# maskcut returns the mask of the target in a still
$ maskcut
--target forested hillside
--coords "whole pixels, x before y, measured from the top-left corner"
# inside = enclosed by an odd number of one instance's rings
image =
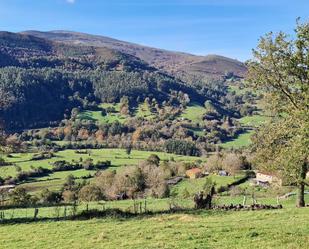
[[[199,57],[185,54],[160,50],[161,57],[153,54],[153,49],[137,45],[120,42],[115,45],[115,39],[108,42],[101,37],[70,33],[42,33],[34,32],[18,33],[0,32],[0,95],[6,104],[0,110],[0,115],[7,133],[19,132],[18,140],[44,139],[94,142],[106,147],[124,147],[133,146],[138,149],[163,150],[180,154],[197,155],[206,150],[214,150],[215,144],[231,139],[245,131],[238,119],[244,116],[254,114],[257,110],[255,102],[256,96],[248,91],[234,91],[243,85],[240,78],[246,71],[242,63],[224,57],[214,56]],[[43,135],[32,130],[30,135],[28,129],[54,127],[56,128]],[[143,53],[132,53],[137,48],[142,49]],[[161,63],[172,65],[173,69]],[[57,127],[64,129],[61,133]]]

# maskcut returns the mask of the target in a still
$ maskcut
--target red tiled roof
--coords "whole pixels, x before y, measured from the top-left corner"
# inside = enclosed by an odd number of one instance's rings
[[[199,173],[202,171],[198,168],[194,168],[187,170],[186,173]]]

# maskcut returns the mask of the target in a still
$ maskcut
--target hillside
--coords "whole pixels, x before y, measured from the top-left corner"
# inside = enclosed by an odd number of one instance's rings
[[[1,115],[10,128],[47,125],[49,121],[60,121],[67,111],[69,115],[72,108],[84,105],[93,106],[92,101],[118,101],[124,94],[133,97],[140,96],[141,99],[151,95],[163,100],[167,98],[171,90],[182,90],[194,94],[194,90],[187,87],[182,83],[150,66],[136,57],[106,48],[97,48],[85,46],[78,46],[52,42],[47,40],[28,35],[5,32],[0,32],[0,51],[1,55],[0,62],[1,67],[0,72],[1,83],[0,88],[1,96],[6,97],[9,103],[7,107],[1,110]]]
[[[119,41],[109,38],[71,32],[45,32],[31,31],[20,33],[0,32],[0,95],[4,105],[0,110],[0,117],[4,122],[6,131],[10,133],[19,132],[18,139],[29,141],[48,138],[53,141],[65,140],[74,142],[87,141],[88,145],[93,147],[89,141],[95,141],[99,147],[127,147],[130,140],[136,140],[131,144],[137,149],[167,151],[178,154],[191,155],[199,155],[215,148],[215,144],[231,140],[245,131],[238,119],[256,111],[255,102],[256,96],[248,91],[238,92],[229,90],[233,85],[234,89],[242,86],[240,77],[246,72],[243,63],[221,56],[211,55],[203,57],[145,47],[138,45]],[[47,134],[35,130],[26,132],[30,129],[52,127]],[[61,132],[62,136],[56,135],[61,127],[71,130],[69,134]]]
[[[70,44],[91,46],[98,47],[104,47],[112,49],[135,56],[145,61],[156,68],[162,69],[168,72],[176,73],[184,71],[197,71],[216,76],[223,76],[228,72],[232,72],[237,76],[244,76],[246,69],[244,65],[240,62],[232,59],[217,55],[203,56],[197,56],[186,53],[169,51],[161,49],[153,48],[136,44],[118,40],[107,37],[67,31],[52,31],[48,32],[30,31],[21,32],[23,33],[54,41],[63,42]]]

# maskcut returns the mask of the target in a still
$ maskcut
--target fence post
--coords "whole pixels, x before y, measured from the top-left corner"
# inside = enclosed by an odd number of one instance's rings
[[[38,214],[39,210],[40,209],[36,208],[34,210],[34,219],[37,219]]]
[[[243,202],[243,206],[247,205],[246,204],[246,195],[244,195]]]
[[[64,210],[64,220],[66,218],[67,212],[67,207],[65,205]]]

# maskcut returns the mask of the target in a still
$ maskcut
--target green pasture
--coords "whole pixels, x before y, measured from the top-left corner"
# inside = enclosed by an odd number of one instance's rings
[[[115,112],[111,113],[107,113],[106,117],[102,115],[100,110],[96,111],[92,111],[86,110],[78,114],[77,118],[83,120],[88,120],[95,121],[101,123],[112,123],[117,121],[121,123],[123,123],[126,121],[127,117],[123,115],[120,114],[120,110],[119,103],[114,104],[110,103],[103,103],[98,106],[102,108],[106,108],[111,107],[115,109]]]
[[[269,117],[257,114],[256,115],[248,116],[246,116],[240,119],[239,120],[242,125],[253,127],[256,127],[265,123],[269,118]]]
[[[211,178],[213,182],[217,183],[216,184],[216,188],[218,188],[222,186],[226,186],[238,180],[244,176],[243,174],[240,174],[236,176],[225,176],[211,175],[207,177],[200,178],[194,179],[190,179],[186,178],[179,183],[175,185],[171,188],[171,192],[175,195],[180,197],[183,196],[184,192],[187,190],[191,197],[192,196],[196,193],[202,190],[205,184],[207,178]]]
[[[180,118],[182,118],[190,120],[193,122],[197,123],[202,122],[203,118],[204,113],[205,115],[206,110],[202,105],[195,103],[193,103],[188,105],[180,116]]]
[[[236,138],[221,144],[219,145],[222,147],[226,149],[235,148],[240,148],[249,146],[251,143],[250,137],[254,134],[254,130],[248,130],[243,133],[242,133],[236,137]]]
[[[45,221],[21,224],[17,223],[0,226],[0,243],[2,249],[29,248],[57,248],[61,249],[74,248],[150,248],[196,248],[200,249],[209,248],[264,248],[308,248],[309,242],[309,212],[308,208],[297,209],[293,207],[294,198],[292,198],[283,202],[283,209],[277,210],[243,211],[204,211],[194,210],[172,214],[160,214],[130,218],[108,218],[85,220]],[[58,214],[64,212],[64,207],[60,208],[39,208],[39,215],[53,217]],[[5,215],[21,216],[33,216],[33,209],[7,210]],[[133,201],[121,201],[105,205],[109,207],[120,207],[127,210],[133,205]],[[159,206],[168,208],[170,200],[148,200],[149,208]],[[89,208],[103,208],[104,204],[89,204]],[[230,200],[221,197],[222,202],[229,204]],[[79,210],[85,210],[85,206],[79,206]],[[65,211],[70,215],[70,207]],[[276,204],[271,199],[269,203]]]

